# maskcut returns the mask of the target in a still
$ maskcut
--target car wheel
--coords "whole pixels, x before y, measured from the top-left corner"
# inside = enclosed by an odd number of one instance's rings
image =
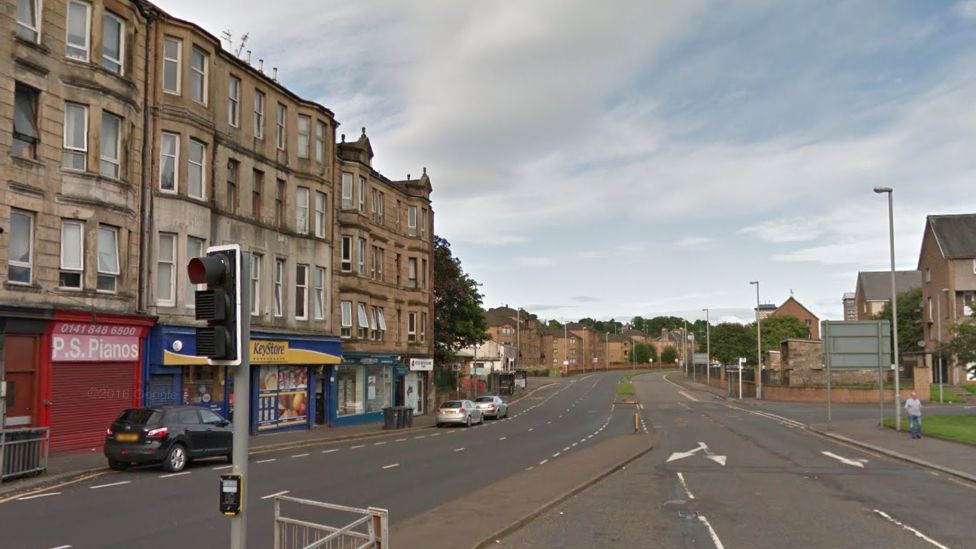
[[[472,425],[472,420],[470,415],[468,415],[466,419],[466,428],[470,428]]]
[[[108,465],[111,470],[118,471],[123,471],[129,468],[130,463],[112,459],[108,459]]]
[[[184,445],[179,443],[175,443],[171,447],[166,456],[163,462],[164,469],[170,472],[179,472],[186,466],[188,459],[186,449]]]

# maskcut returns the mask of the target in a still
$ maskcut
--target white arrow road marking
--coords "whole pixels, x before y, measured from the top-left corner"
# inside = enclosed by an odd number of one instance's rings
[[[700,451],[704,451],[706,458],[719,464],[722,466],[726,466],[726,456],[722,455],[717,455],[713,453],[704,442],[700,442],[698,447],[686,452],[675,452],[668,458],[667,462],[683,459],[692,456]]]
[[[911,532],[921,539],[940,549],[948,549],[948,547],[930,538],[921,532],[895,519],[883,511],[874,508],[874,512],[883,517],[890,522],[903,528]]]
[[[859,468],[863,468],[866,460],[858,459],[848,459],[830,452],[826,451],[822,451],[821,453],[826,456],[830,457],[848,465],[854,466]]]

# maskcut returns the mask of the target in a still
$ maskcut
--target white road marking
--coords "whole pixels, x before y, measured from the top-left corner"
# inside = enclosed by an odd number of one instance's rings
[[[161,475],[160,474],[159,478],[170,478],[174,477],[188,475],[192,473],[189,471],[185,471],[183,472],[174,473]]]
[[[563,449],[563,452],[569,451],[570,450],[570,446],[568,446]]]
[[[551,456],[553,458],[555,458],[560,457],[558,456],[562,454],[559,451]]]
[[[433,433],[435,434],[431,434],[430,437],[434,437],[439,436],[442,434],[440,433]],[[418,438],[420,438],[419,436]]]
[[[116,486],[129,484],[132,482],[130,481],[120,481],[120,482],[91,486],[90,489],[99,489],[103,488]]]
[[[534,466],[530,466],[525,469],[527,471],[534,469]]]
[[[365,444],[360,444],[362,445],[357,445],[351,446],[351,449],[355,449],[362,448],[366,446]]]
[[[406,438],[402,438],[400,439],[396,439],[395,442],[402,442],[407,440]]]
[[[257,464],[268,463],[276,461],[276,458],[269,458],[271,459],[259,460],[255,462]]]
[[[911,532],[921,539],[940,549],[948,549],[948,547],[930,538],[921,532],[895,519],[883,511],[874,508],[874,512],[885,518],[887,520]]]
[[[226,465],[222,466],[214,467],[211,469],[215,471],[221,470],[228,469],[233,467],[233,465]]]
[[[826,456],[830,457],[848,465],[854,466],[860,468],[864,468],[864,463],[859,459],[849,459],[827,451],[822,451],[821,453]]]
[[[716,549],[724,549],[724,546],[713,528],[704,515],[698,515],[699,520],[706,526],[709,532]]]
[[[53,549],[69,549],[73,547],[72,545],[62,545],[52,548]]]
[[[337,452],[340,450],[337,448],[335,449],[324,450],[320,453],[325,454]]]
[[[690,499],[695,499],[695,497],[692,493],[687,485],[682,473],[677,471],[677,476],[683,488]]]
[[[529,427],[528,432],[532,432],[534,429],[535,428],[530,428]]]
[[[399,463],[393,463],[395,464],[391,464],[383,466],[382,469],[387,469],[394,468],[399,466]]]
[[[678,393],[688,399],[692,401],[699,402],[699,400],[682,390],[679,390]]]
[[[377,442],[372,445],[377,446],[388,444],[387,443],[387,441],[383,441],[381,442]]]
[[[503,436],[498,439],[500,441],[506,440],[508,438]]]
[[[291,456],[291,458],[299,458],[306,457],[310,455],[309,453],[303,453],[305,454],[300,454]]]
[[[574,442],[571,446],[571,447],[575,447],[579,444],[578,442]]]
[[[277,496],[288,494],[290,491],[286,490],[284,491],[283,491],[267,495],[260,498],[261,500],[265,500],[273,498]]]
[[[543,459],[539,464],[540,466],[546,464],[548,461],[548,459]]]
[[[465,449],[464,447],[460,447],[453,450],[454,452],[458,452],[466,450]]]
[[[414,439],[422,439],[426,437],[426,435],[422,435],[418,436],[415,436]]]
[[[40,498],[59,495],[62,493],[60,492],[49,492],[47,493],[37,494],[29,496],[26,496],[18,498],[18,501],[23,501]]]

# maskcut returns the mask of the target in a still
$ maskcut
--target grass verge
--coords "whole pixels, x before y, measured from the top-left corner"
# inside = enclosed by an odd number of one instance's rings
[[[943,390],[943,403],[961,403],[965,402],[965,398],[955,393],[953,390],[946,386]],[[932,385],[930,388],[930,399],[932,403],[939,403],[939,385]]]
[[[617,395],[619,396],[630,397],[634,396],[635,392],[633,383],[629,381],[622,381],[617,385]]]
[[[970,444],[976,445],[976,415],[957,415],[953,416],[941,415],[923,416],[922,423],[922,429],[923,435],[933,436]],[[885,425],[893,429],[894,423],[894,418],[885,419]],[[902,426],[907,430],[908,421],[907,416],[903,416]]]
[[[965,384],[960,386],[963,389],[973,394],[976,394],[976,384]]]

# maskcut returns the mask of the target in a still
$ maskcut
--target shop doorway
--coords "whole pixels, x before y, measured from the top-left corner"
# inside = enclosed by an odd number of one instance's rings
[[[404,405],[413,409],[415,415],[421,415],[425,413],[424,406],[425,399],[423,393],[423,381],[419,372],[409,372],[403,379],[402,387],[404,388]]]
[[[328,374],[321,377],[316,385],[315,404],[316,409],[315,416],[315,425],[326,425],[329,423],[328,418],[328,412],[330,408],[330,378]]]

